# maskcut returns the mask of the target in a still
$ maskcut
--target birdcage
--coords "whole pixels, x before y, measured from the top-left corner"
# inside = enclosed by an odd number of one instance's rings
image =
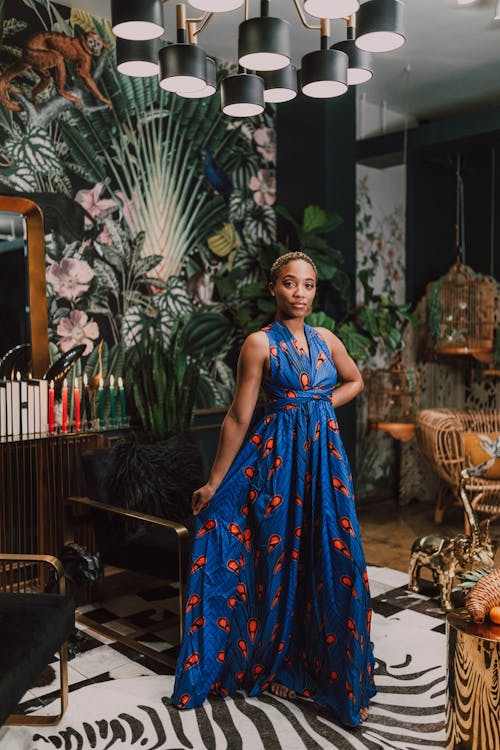
[[[403,368],[399,359],[393,368],[376,370],[371,373],[369,385],[368,410],[368,420],[371,426],[389,433],[396,439],[404,441],[411,439],[414,433],[414,426],[419,406],[420,392],[420,373],[416,370]]]
[[[453,355],[471,355],[484,362],[491,361],[493,354],[495,326],[495,290],[491,279],[473,277],[471,270],[459,258],[443,280],[432,285],[429,307],[429,324],[430,332],[433,337],[435,350],[439,353]]]

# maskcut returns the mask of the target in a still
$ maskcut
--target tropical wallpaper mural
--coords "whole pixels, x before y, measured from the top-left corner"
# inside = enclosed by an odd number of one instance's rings
[[[0,1],[3,31],[0,42],[0,191],[34,196],[46,213],[58,215],[57,222],[49,222],[46,240],[50,340],[52,360],[79,344],[85,347],[79,367],[92,375],[122,372],[127,351],[155,332],[167,350],[173,335],[189,323],[184,345],[197,341],[200,378],[196,406],[203,407],[223,406],[229,401],[233,385],[231,352],[247,332],[251,316],[248,310],[255,283],[261,279],[261,253],[275,239],[276,141],[273,110],[242,121],[221,114],[218,94],[203,100],[184,99],[161,90],[155,77],[133,79],[116,72],[114,42],[109,21],[46,0]],[[229,68],[229,64],[218,60],[219,76]]]

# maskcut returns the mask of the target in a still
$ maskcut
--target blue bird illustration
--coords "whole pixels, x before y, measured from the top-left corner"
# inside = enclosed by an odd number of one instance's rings
[[[207,181],[216,192],[219,193],[226,203],[228,203],[232,192],[234,188],[232,181],[225,171],[220,167],[207,149],[200,147],[198,152],[202,162],[204,174]]]

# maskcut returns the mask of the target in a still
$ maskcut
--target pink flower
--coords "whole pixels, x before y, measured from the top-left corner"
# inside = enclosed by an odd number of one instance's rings
[[[54,262],[47,271],[47,279],[52,285],[59,296],[69,300],[74,300],[83,294],[88,290],[90,282],[94,276],[94,271],[86,261],[73,258],[63,258],[60,263]]]
[[[273,205],[276,200],[276,181],[273,170],[261,169],[258,172],[257,176],[252,176],[249,182],[249,187],[254,193],[254,200],[259,205]]]
[[[100,195],[103,189],[103,182],[98,182],[91,190],[79,190],[75,197],[75,201],[79,203],[87,212],[92,217],[98,217],[105,212],[116,208],[116,204],[114,200],[110,199],[101,199]],[[92,220],[86,215],[84,222],[86,228],[92,226]]]
[[[69,316],[61,319],[57,327],[57,332],[60,337],[60,348],[65,353],[75,346],[82,344],[87,345],[82,356],[87,356],[93,350],[93,340],[97,339],[99,335],[99,331],[98,324],[94,321],[89,321],[87,315],[84,311],[74,310],[69,313]]]
[[[254,133],[254,137],[257,147],[258,152],[262,154],[266,160],[276,165],[276,131],[272,128],[263,127],[258,129]]]

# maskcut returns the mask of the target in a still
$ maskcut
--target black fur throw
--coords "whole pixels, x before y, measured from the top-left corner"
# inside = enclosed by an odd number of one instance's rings
[[[174,434],[166,440],[146,442],[135,434],[118,441],[111,449],[113,467],[111,489],[115,504],[171,520],[182,520],[191,514],[191,498],[193,491],[204,483],[203,461],[200,451],[192,434],[186,432]]]

